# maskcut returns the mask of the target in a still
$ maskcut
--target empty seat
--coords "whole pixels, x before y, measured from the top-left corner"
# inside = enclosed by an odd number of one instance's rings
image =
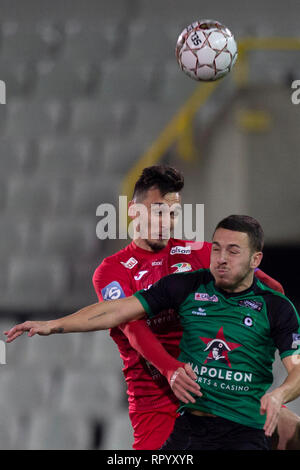
[[[87,60],[81,62],[71,61],[67,59],[59,62],[51,61],[43,61],[38,64],[38,74],[36,90],[37,96],[47,99],[55,98],[64,100],[92,94],[98,87],[100,76],[100,71],[99,67]]]
[[[104,60],[110,57],[113,52],[114,45],[119,38],[118,36],[119,26],[111,24],[106,25],[100,22],[98,25],[87,25],[75,20],[66,22],[66,39],[63,52],[63,57],[72,61],[89,61],[101,66]]]
[[[101,141],[93,142],[90,139],[65,136],[58,138],[48,138],[40,139],[39,146],[38,171],[42,174],[52,176],[61,175],[59,176],[77,177],[92,170],[93,159],[99,158],[98,155],[101,155]]]
[[[120,386],[120,376],[113,371],[102,370],[100,368],[87,369],[76,371],[67,370],[64,377],[64,381],[62,385],[61,396],[58,405],[59,410],[66,412],[75,412],[81,415],[103,418],[109,418],[114,412],[119,405],[122,399],[122,389]]]
[[[134,139],[126,139],[126,141],[116,141],[112,139],[105,144],[102,154],[103,160],[98,162],[98,171],[102,168],[109,173],[117,173],[123,176],[138,160],[144,152],[146,150],[141,142],[138,142]],[[95,168],[97,162],[94,162]]]
[[[18,437],[20,437],[20,433],[21,425],[18,413],[16,413],[13,409],[8,409],[5,405],[5,403],[1,403],[0,408],[1,419],[0,422],[0,450],[16,450],[17,445],[18,441]]]
[[[90,252],[92,252],[95,246],[96,238],[95,230],[96,222],[94,218],[90,219],[86,217],[56,217],[52,218],[47,218],[43,224],[41,234],[41,248],[42,252],[48,255],[54,254],[70,258],[82,257]]]
[[[110,336],[109,331],[95,331],[88,340],[89,341],[88,348],[89,353],[88,356],[88,363],[90,367],[99,367],[99,370],[112,370],[121,375],[121,372],[123,365],[122,359],[120,357],[120,353],[116,344]]]
[[[63,38],[62,32],[55,24],[47,23],[24,24],[23,22],[11,21],[6,21],[2,26],[2,31],[3,37],[1,54],[3,58],[8,59],[14,62],[26,58],[27,62],[34,63],[46,56],[57,52],[57,51],[61,45]]]
[[[58,369],[63,370],[71,364],[76,362],[76,357],[78,356],[79,352],[78,348],[79,344],[77,340],[77,335],[73,334],[64,335],[56,334],[48,337],[35,336],[29,340],[26,338],[28,344],[25,356],[25,361],[26,365],[33,366],[37,369],[44,370]]]
[[[38,409],[46,404],[51,387],[51,379],[50,374],[42,370],[35,371],[34,368],[30,369],[23,367],[8,368],[7,365],[2,368],[0,376],[0,406],[5,406],[10,410],[15,410],[15,412],[26,414],[30,409]]]
[[[4,303],[7,307],[18,309],[21,308],[24,312],[32,309],[37,310],[41,308],[53,308],[58,305],[61,298],[64,294],[68,285],[68,279],[69,273],[66,265],[60,258],[50,257],[52,258],[25,256],[12,256],[9,263],[8,274],[8,289],[6,295],[7,298],[3,299]]]
[[[141,99],[151,99],[154,93],[153,86],[153,78],[155,71],[155,65],[150,61],[144,60],[141,58],[129,58],[125,57],[122,61],[118,60],[108,62],[103,65],[102,72],[101,89],[100,100],[106,102],[111,103],[118,100],[126,100],[131,101],[134,103]]]
[[[8,215],[3,215],[0,219],[0,255],[2,258],[13,253],[23,253],[29,241],[30,229],[30,221],[25,217],[17,217],[13,214]]]
[[[28,139],[18,139],[14,138],[8,139],[3,138],[0,142],[0,155],[2,166],[5,170],[6,177],[13,175],[23,174],[29,172],[33,172],[35,167],[36,157],[36,145],[34,140]]]
[[[34,179],[17,176],[11,178],[8,183],[6,199],[7,199],[6,207],[9,213],[22,214],[34,214],[51,213],[55,204],[56,196],[51,181],[44,179]]]
[[[176,60],[172,60],[165,63],[161,71],[161,77],[157,77],[158,81],[160,78],[159,89],[159,94],[161,102],[166,104],[166,106],[172,105],[174,110],[174,108],[179,110],[180,108],[198,87],[201,85],[184,74],[177,63]]]
[[[91,440],[91,431],[89,423],[86,419],[77,416],[72,413],[67,414],[51,410],[47,411],[43,410],[42,412],[33,412],[30,424],[28,436],[26,436],[25,442],[27,441],[25,448],[28,450],[88,450]]]
[[[36,82],[36,66],[26,61],[26,55],[20,60],[15,61],[11,59],[3,59],[0,54],[0,60],[1,80],[5,81],[6,87],[6,92],[7,96],[11,97],[16,96],[30,95],[35,90]]]
[[[131,423],[128,414],[128,410],[117,410],[115,414],[111,418],[108,422],[104,434],[103,439],[100,445],[100,449],[105,450],[132,450],[133,440],[133,431]]]
[[[95,217],[98,206],[105,203],[114,204],[117,202],[117,197],[119,193],[119,185],[120,181],[114,176],[111,175],[105,179],[103,176],[96,179],[87,178],[83,179],[83,178],[73,187],[72,204],[71,208],[72,213]],[[98,221],[96,218],[96,224]]]
[[[64,103],[56,100],[44,101],[45,100],[37,101],[16,100],[11,99],[8,107],[8,111],[6,123],[4,132],[8,136],[13,137],[18,136],[18,138],[23,137],[29,138],[32,137],[39,137],[43,135],[53,135],[65,128],[69,118],[68,109]]]
[[[159,21],[146,21],[142,20],[134,23],[130,26],[129,33],[129,37],[127,49],[124,55],[124,61],[137,61],[138,66],[144,64],[142,63],[154,64],[158,67],[166,61],[171,59],[175,59],[175,54],[174,53],[176,44],[177,36],[172,34],[173,30],[166,23],[162,23]],[[179,35],[181,31],[179,29],[178,34]]]
[[[78,99],[72,103],[72,110],[70,131],[77,136],[84,135],[104,139],[107,137],[112,136],[116,138],[127,132],[134,120],[134,111],[133,107],[123,102],[116,103],[109,106],[100,100],[98,101],[94,101],[86,99]]]

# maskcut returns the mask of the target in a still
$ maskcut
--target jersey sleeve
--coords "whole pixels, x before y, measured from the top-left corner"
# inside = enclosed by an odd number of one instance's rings
[[[177,273],[166,276],[154,284],[147,290],[140,290],[134,294],[139,300],[150,318],[158,314],[163,310],[170,308],[177,310],[189,294],[195,288],[195,284],[198,280],[197,270],[196,272],[186,273]]]
[[[278,348],[281,359],[289,355],[300,354],[300,321],[299,316],[293,304],[285,297],[271,295],[267,303],[268,307],[268,314],[270,325],[271,337],[273,338],[275,346]]]
[[[124,271],[123,267],[118,265],[117,261],[112,261],[108,258],[109,259],[105,259],[95,271],[93,277],[93,282],[94,288],[100,302],[104,300],[113,300],[131,296],[133,294],[133,290],[131,284],[130,279]]]

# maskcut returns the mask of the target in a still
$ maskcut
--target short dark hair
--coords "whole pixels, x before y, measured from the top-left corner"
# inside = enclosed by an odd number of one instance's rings
[[[215,230],[215,232],[218,228],[222,228],[234,231],[243,232],[248,234],[250,244],[250,248],[254,251],[262,251],[264,244],[264,233],[262,228],[258,221],[252,217],[245,215],[230,215],[219,222]]]
[[[155,165],[144,168],[141,175],[137,181],[136,181],[133,193],[133,198],[143,198],[148,190],[152,188],[157,188],[163,196],[170,192],[180,192],[184,185],[184,177],[180,171],[170,166],[162,165]]]

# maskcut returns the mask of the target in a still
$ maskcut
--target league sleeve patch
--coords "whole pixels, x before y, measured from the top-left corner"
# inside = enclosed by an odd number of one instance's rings
[[[300,334],[296,333],[293,333],[292,338],[293,336],[292,349],[298,349],[298,348],[300,345]]]
[[[121,298],[126,297],[124,292],[121,286],[118,281],[113,281],[102,289],[101,292],[102,296],[104,300],[116,300]]]

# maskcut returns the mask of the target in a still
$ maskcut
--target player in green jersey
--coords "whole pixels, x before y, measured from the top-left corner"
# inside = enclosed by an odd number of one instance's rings
[[[173,274],[162,279],[146,291],[140,291],[131,297],[87,307],[76,313],[60,319],[47,322],[27,322],[11,329],[7,334],[10,342],[25,331],[29,331],[29,336],[36,334],[46,335],[56,332],[70,332],[106,329],[144,316],[145,312],[151,317],[165,308],[173,308],[178,311],[183,328],[180,361],[191,364],[193,371],[190,379],[182,367],[176,373],[181,376],[181,380],[174,380],[174,392],[182,401],[180,408],[183,414],[177,419],[174,430],[163,448],[167,450],[180,449],[192,450],[197,449],[267,449],[269,444],[266,438],[272,435],[276,427],[282,405],[297,398],[300,394],[300,321],[294,306],[285,296],[268,288],[254,278],[254,272],[262,260],[263,233],[257,221],[246,216],[230,216],[219,223],[214,233],[210,270]],[[272,382],[272,363],[277,348],[288,373],[285,382],[271,392],[267,392]]]

